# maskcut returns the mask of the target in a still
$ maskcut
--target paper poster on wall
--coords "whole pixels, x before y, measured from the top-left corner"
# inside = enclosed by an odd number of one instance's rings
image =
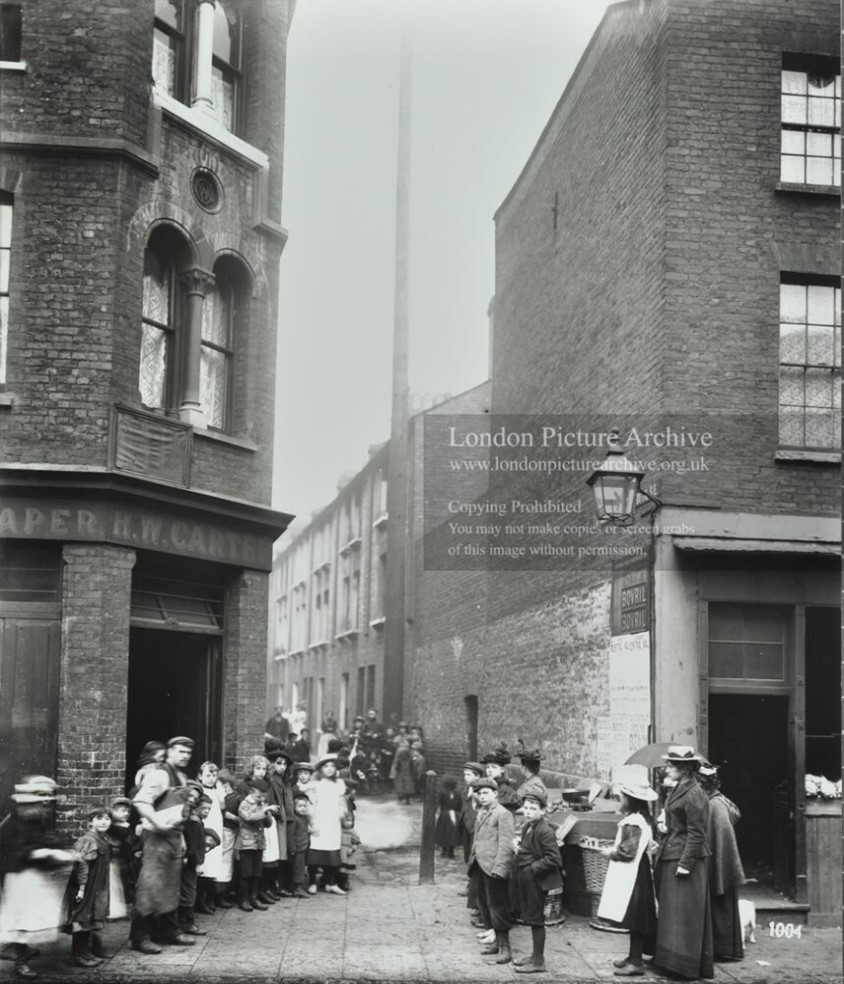
[[[632,753],[648,742],[651,717],[650,678],[650,632],[638,632],[630,634],[619,635],[611,637],[609,654],[610,710],[611,733],[610,740],[610,763],[614,781],[618,781],[621,768]]]

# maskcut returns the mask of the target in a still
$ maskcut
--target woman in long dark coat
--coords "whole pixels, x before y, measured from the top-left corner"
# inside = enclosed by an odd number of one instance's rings
[[[735,804],[720,792],[720,784],[716,767],[702,767],[699,774],[700,785],[709,798],[709,812],[708,835],[712,856],[710,864],[710,901],[711,905],[714,954],[715,961],[742,960],[744,954],[743,935],[738,906],[738,887],[745,884],[746,880],[737,845],[734,828],[741,814]]]
[[[415,793],[415,786],[412,768],[412,761],[409,743],[405,740],[399,742],[391,771],[394,783],[393,789],[400,803],[404,800],[409,804],[411,798]]]
[[[713,945],[709,888],[709,850],[707,833],[710,802],[695,778],[699,762],[692,748],[685,746],[671,746],[666,757],[668,779],[677,783],[669,794],[665,808],[666,837],[659,850],[655,877],[659,913],[654,964],[664,970],[690,980],[714,977]]]

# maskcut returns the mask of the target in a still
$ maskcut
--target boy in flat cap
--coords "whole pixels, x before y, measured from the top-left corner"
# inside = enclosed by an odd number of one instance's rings
[[[481,761],[485,767],[486,777],[495,781],[497,785],[498,802],[513,814],[521,805],[521,799],[507,777],[505,771],[505,767],[510,761],[510,756],[502,748],[484,756]]]
[[[523,923],[530,925],[532,936],[532,955],[514,961],[514,970],[519,973],[539,973],[545,971],[544,952],[546,934],[544,913],[546,892],[562,887],[560,851],[553,832],[545,817],[547,798],[543,791],[535,790],[526,794],[522,808],[526,822],[515,842],[517,852],[514,866],[515,894]]]
[[[483,923],[495,931],[495,941],[483,948],[482,954],[497,954],[496,963],[504,964],[511,960],[509,934],[512,925],[508,891],[514,848],[515,827],[513,815],[498,802],[497,784],[492,778],[480,778],[474,786],[479,806],[477,813],[469,867],[470,875],[475,873],[478,893],[478,905]]]

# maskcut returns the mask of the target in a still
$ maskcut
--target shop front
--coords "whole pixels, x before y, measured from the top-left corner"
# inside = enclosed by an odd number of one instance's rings
[[[760,891],[792,900],[814,926],[841,924],[841,840],[830,836],[830,816],[840,817],[840,695],[840,607],[837,544],[831,539],[787,540],[782,537],[687,537],[661,538],[657,556],[656,583],[655,724],[659,740],[683,740],[697,745],[721,770],[723,792],[736,802],[743,813],[736,834],[746,873]],[[806,776],[823,778],[824,800]]]
[[[5,798],[17,776],[27,771],[55,774],[69,801],[64,820],[69,828],[93,802],[124,791],[132,782],[140,749],[146,741],[185,733],[196,739],[195,763],[210,759],[235,768],[262,743],[266,682],[267,588],[272,544],[288,518],[269,510],[204,494],[149,487],[122,476],[102,476],[87,488],[66,489],[58,478],[52,486],[41,475],[37,490],[5,489],[0,501],[0,794]]]

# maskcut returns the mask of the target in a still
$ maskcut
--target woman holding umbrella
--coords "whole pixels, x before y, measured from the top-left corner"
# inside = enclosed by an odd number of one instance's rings
[[[707,835],[710,802],[697,781],[696,774],[701,762],[692,747],[671,745],[664,757],[668,781],[676,783],[667,797],[665,809],[666,836],[658,852],[655,879],[659,908],[654,965],[689,980],[714,978],[713,946],[708,876],[710,851]]]

